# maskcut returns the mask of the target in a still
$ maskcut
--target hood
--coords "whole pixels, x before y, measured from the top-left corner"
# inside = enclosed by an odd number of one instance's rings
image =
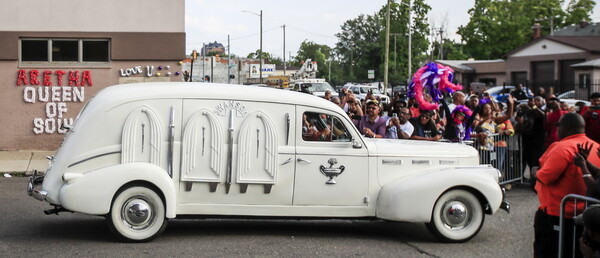
[[[372,139],[368,138],[366,140],[369,147],[376,148],[369,152],[378,154],[375,156],[392,156],[415,157],[443,157],[445,158],[450,157],[461,158],[478,157],[478,153],[476,149],[465,144],[457,143],[438,142],[415,140],[380,139]]]

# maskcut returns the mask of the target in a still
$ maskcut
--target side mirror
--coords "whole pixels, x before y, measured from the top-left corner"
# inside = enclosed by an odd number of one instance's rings
[[[362,144],[355,139],[353,139],[352,142],[352,146],[354,149],[358,149],[362,148]]]

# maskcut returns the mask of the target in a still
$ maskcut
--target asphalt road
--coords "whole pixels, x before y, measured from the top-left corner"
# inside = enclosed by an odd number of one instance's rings
[[[512,208],[510,215],[502,210],[493,215],[487,215],[485,223],[479,234],[467,243],[455,244],[438,243],[429,233],[424,225],[418,224],[355,220],[265,220],[217,219],[171,220],[165,232],[152,242],[139,244],[122,243],[115,241],[102,217],[81,214],[63,213],[59,215],[44,215],[43,210],[51,208],[48,204],[29,197],[26,192],[26,178],[1,178],[0,185],[0,255],[6,257],[126,257],[141,256],[164,257],[370,257],[532,257],[533,229],[533,215],[538,204],[535,194],[525,187],[515,187],[506,193]]]

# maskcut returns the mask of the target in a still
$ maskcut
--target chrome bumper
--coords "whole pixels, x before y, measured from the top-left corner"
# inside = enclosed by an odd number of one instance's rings
[[[41,185],[44,179],[44,176],[42,176],[38,175],[38,171],[34,170],[32,175],[29,179],[27,189],[28,195],[33,197],[38,200],[43,201],[45,200],[48,193],[45,191],[36,189],[37,186]]]
[[[503,193],[502,201],[500,207],[500,208],[504,210],[508,213],[510,213],[510,205],[506,199],[506,192],[505,188],[502,188],[502,195]]]

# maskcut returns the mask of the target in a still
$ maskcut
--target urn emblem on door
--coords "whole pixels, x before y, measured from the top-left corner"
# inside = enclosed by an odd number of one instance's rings
[[[342,165],[336,168],[332,166],[337,165],[337,159],[333,158],[328,159],[329,167],[326,167],[322,165],[320,166],[320,170],[323,175],[330,178],[326,183],[327,184],[336,184],[336,182],[333,178],[338,176],[344,172],[345,167]]]

